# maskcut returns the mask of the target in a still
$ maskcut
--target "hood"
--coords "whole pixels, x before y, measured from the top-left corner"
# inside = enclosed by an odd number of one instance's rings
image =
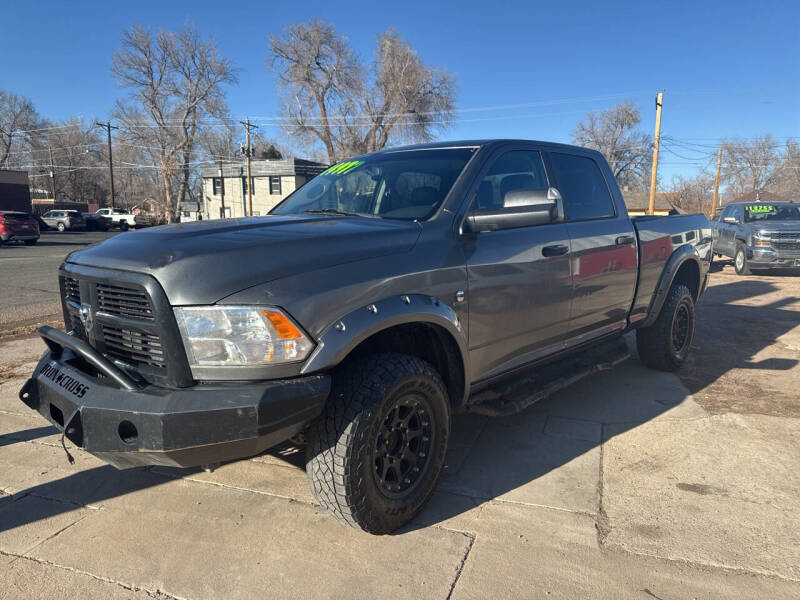
[[[383,255],[407,252],[413,247],[421,231],[420,225],[414,222],[362,217],[276,215],[272,216],[193,222],[122,233],[101,243],[73,253],[66,259],[70,263],[151,274],[158,280],[173,305],[213,303],[235,292],[287,276]]]
[[[800,221],[796,220],[790,221],[775,221],[753,222],[747,224],[755,231],[776,232],[800,232]]]

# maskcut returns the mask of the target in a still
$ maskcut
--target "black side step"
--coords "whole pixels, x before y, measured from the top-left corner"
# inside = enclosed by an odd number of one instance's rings
[[[522,375],[493,385],[478,392],[470,398],[463,410],[465,412],[490,416],[507,416],[517,413],[588,376],[612,368],[628,359],[631,355],[624,339],[620,337],[602,343],[576,354],[536,369],[527,375]]]

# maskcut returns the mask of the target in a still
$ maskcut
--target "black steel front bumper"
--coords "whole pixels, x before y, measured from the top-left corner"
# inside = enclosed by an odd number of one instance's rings
[[[171,389],[138,383],[82,340],[49,327],[43,327],[38,331],[48,346],[32,376],[19,392],[20,399],[62,431],[71,442],[118,468],[146,465],[195,466],[252,456],[293,436],[321,413],[330,389],[330,376],[316,375],[293,379],[257,382],[199,384],[188,388]]]

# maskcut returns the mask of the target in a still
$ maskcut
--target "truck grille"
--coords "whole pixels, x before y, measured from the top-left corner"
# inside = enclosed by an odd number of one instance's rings
[[[174,355],[175,340],[161,336],[169,336],[171,331],[162,319],[156,319],[160,313],[156,308],[157,304],[144,285],[127,281],[116,281],[62,272],[60,281],[65,312],[65,325],[72,334],[88,343],[99,352],[111,360],[120,361],[134,368],[148,381],[164,381],[169,379],[176,368],[181,368],[182,357]],[[92,326],[88,332],[79,312],[81,307],[91,308]],[[166,316],[171,318],[171,310]]]
[[[65,294],[67,300],[80,304],[81,301],[80,296],[80,292],[79,283],[77,279],[70,277],[63,278]]]
[[[144,290],[103,283],[98,283],[96,287],[97,303],[97,310],[113,315],[129,318],[152,320],[153,316],[152,306],[148,297]]]
[[[103,324],[102,329],[105,348],[105,354],[131,364],[142,364],[164,369],[166,364],[160,338],[155,335],[130,329],[118,328]]]
[[[773,232],[769,234],[772,247],[778,250],[800,250],[800,232]]]

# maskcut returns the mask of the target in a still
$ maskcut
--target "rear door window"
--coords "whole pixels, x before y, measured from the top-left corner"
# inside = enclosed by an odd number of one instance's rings
[[[503,208],[505,195],[509,192],[522,189],[547,190],[548,182],[544,169],[540,153],[536,151],[519,150],[507,152],[497,159],[486,174],[480,184],[477,193],[476,206],[478,210],[498,210]]]
[[[552,153],[551,158],[556,176],[558,180],[558,188],[564,200],[567,219],[571,221],[576,221],[612,217],[616,214],[608,185],[598,165],[593,159],[584,156],[561,153]]]

